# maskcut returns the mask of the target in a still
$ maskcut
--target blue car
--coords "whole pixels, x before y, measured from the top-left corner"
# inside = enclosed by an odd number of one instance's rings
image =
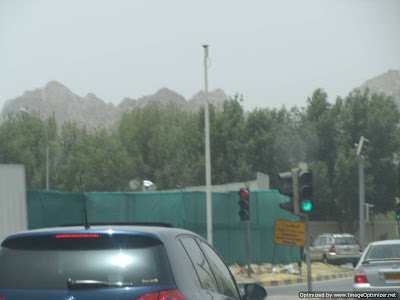
[[[233,276],[213,247],[208,244],[203,238],[189,231],[159,224],[155,226],[139,225],[111,225],[78,226],[51,228],[27,231],[9,236],[2,242],[0,250],[0,300],[38,299],[43,300],[83,300],[92,299],[101,300],[106,299],[135,300],[234,299],[266,299],[267,293],[262,286],[255,284],[245,285],[243,294],[241,294]]]

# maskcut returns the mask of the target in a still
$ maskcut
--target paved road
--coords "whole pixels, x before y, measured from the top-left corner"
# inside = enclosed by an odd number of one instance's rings
[[[294,299],[299,299],[299,292],[307,292],[308,288],[307,284],[294,284],[296,285],[281,286],[271,287],[267,287],[268,297],[267,299],[279,300]],[[312,291],[327,292],[352,291],[352,286],[353,278],[349,278],[332,280],[315,282],[312,283]]]

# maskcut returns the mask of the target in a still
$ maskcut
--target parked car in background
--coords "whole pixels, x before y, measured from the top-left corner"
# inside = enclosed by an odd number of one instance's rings
[[[395,291],[400,292],[400,240],[386,240],[384,241],[372,242],[367,246],[356,267],[353,286],[353,291]]]
[[[310,250],[310,255],[311,261],[321,261],[326,264],[340,264],[351,263],[355,266],[358,262],[362,252],[362,248],[358,242],[353,235],[345,233],[339,234],[324,233],[320,235],[311,243]],[[306,254],[304,252],[303,256]]]
[[[263,299],[268,295],[261,285],[254,284],[244,285],[244,295],[240,294],[236,281],[218,253],[201,237],[192,232],[167,226],[158,226],[114,225],[95,225],[88,228],[83,226],[63,227],[28,231],[9,236],[2,242],[0,250],[0,300],[32,299],[51,300],[121,299],[137,300],[234,299]]]

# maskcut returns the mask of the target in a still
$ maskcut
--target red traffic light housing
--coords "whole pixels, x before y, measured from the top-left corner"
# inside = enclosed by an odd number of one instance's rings
[[[249,198],[249,190],[244,188],[243,188],[238,192],[240,197],[240,198],[247,199]]]
[[[250,218],[250,201],[249,203],[250,198],[249,195],[250,197],[249,189],[247,188],[241,188],[238,192],[240,199],[238,203],[240,208],[239,213],[240,219],[243,221],[248,221]]]

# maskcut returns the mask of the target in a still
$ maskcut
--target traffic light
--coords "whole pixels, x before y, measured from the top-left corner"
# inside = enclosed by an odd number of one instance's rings
[[[240,199],[238,203],[240,207],[239,214],[241,221],[248,221],[250,218],[250,198],[249,189],[247,188],[241,188],[238,193],[240,197]]]
[[[310,213],[313,207],[313,195],[312,180],[312,176],[311,172],[303,170],[300,170],[298,174],[299,190],[299,207],[300,213],[306,214]]]
[[[399,221],[400,221],[400,202],[396,202],[395,207],[396,220]]]
[[[283,209],[288,211],[292,213],[297,213],[298,209],[295,209],[294,196],[294,179],[292,171],[286,171],[288,172],[283,172],[278,174],[278,179],[279,179],[283,182],[280,187],[279,192],[281,194],[285,196],[289,197],[290,201],[280,203],[280,207]],[[298,208],[298,204],[297,207]]]

